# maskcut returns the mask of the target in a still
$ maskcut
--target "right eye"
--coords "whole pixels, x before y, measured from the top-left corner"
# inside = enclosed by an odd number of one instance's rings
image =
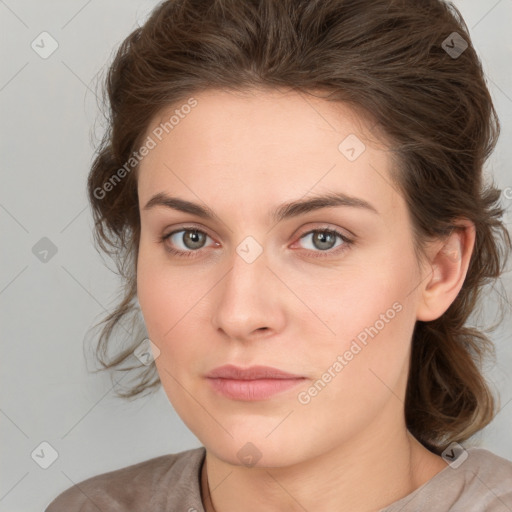
[[[164,245],[166,250],[170,253],[179,257],[195,257],[195,253],[200,252],[204,245],[206,239],[210,238],[208,234],[198,228],[192,227],[184,227],[178,230],[175,230],[168,234],[162,236],[161,241]]]

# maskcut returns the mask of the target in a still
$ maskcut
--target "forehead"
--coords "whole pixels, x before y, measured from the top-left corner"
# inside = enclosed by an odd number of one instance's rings
[[[148,129],[148,133],[155,132],[158,139],[171,139],[174,147],[189,146],[194,143],[208,151],[210,157],[226,157],[226,147],[230,154],[264,146],[273,148],[276,155],[280,152],[288,157],[287,148],[300,146],[303,152],[311,151],[316,152],[319,147],[323,149],[331,142],[336,156],[338,152],[337,142],[340,137],[352,133],[357,133],[361,139],[372,136],[374,144],[380,144],[379,137],[369,121],[346,104],[327,100],[317,96],[291,90],[275,89],[250,89],[242,91],[235,91],[212,89],[193,95],[195,105],[192,109],[188,105],[192,99],[185,99],[159,112],[152,121]],[[243,145],[238,147],[233,144],[235,141]],[[332,136],[326,139],[326,133]]]
[[[273,90],[228,91],[208,90],[192,96],[196,103],[193,108],[180,108],[187,103],[187,99],[159,112],[148,128],[146,135],[154,139],[156,145],[141,162],[138,177],[141,201],[163,189],[176,195],[177,190],[191,199],[214,197],[220,200],[234,194],[248,208],[257,195],[261,200],[279,202],[283,200],[300,197],[311,191],[315,193],[336,190],[353,195],[364,196],[370,202],[395,201],[388,176],[390,161],[387,149],[380,134],[373,129],[369,121],[344,104],[293,91]]]

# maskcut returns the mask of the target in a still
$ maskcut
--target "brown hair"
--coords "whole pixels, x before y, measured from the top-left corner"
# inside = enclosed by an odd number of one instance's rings
[[[476,242],[466,279],[456,299],[438,320],[415,323],[405,407],[406,425],[418,440],[437,454],[451,441],[463,441],[489,423],[496,413],[496,403],[480,370],[485,356],[494,354],[493,344],[482,330],[466,324],[478,305],[483,286],[500,277],[511,246],[510,236],[501,220],[500,190],[483,181],[483,164],[494,149],[499,133],[499,123],[484,77],[483,71],[462,16],[454,6],[440,0],[169,0],[157,6],[143,26],[133,31],[121,44],[108,71],[106,82],[109,125],[94,160],[88,181],[88,192],[95,220],[95,242],[113,258],[124,281],[123,293],[113,312],[103,319],[96,355],[103,368],[141,371],[129,391],[117,394],[128,399],[160,384],[155,366],[122,366],[134,360],[133,352],[145,336],[136,334],[111,357],[106,354],[123,320],[135,314],[133,327],[141,326],[136,295],[136,265],[140,227],[136,174],[125,165],[141,146],[151,120],[164,109],[206,89],[292,88],[303,93],[326,91],[326,100],[344,102],[373,120],[391,142],[390,150],[397,163],[395,181],[407,202],[414,228],[414,239],[420,252],[428,238],[448,235],[457,218],[468,218],[476,225]]]

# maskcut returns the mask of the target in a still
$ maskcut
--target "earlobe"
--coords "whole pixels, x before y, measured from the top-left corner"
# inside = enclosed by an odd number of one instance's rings
[[[475,239],[475,231],[474,224],[467,219],[458,221],[449,236],[443,240],[439,240],[431,246],[429,257],[430,267],[430,277],[425,279],[421,291],[421,295],[417,309],[417,320],[430,321],[437,319],[448,309],[457,296],[464,282],[473,250]]]

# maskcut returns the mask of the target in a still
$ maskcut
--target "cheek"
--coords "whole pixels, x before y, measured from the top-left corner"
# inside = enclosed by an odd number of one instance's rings
[[[142,238],[137,263],[137,295],[149,335],[159,345],[165,338],[170,337],[175,327],[200,298],[197,288],[178,267],[172,267],[166,259],[163,247],[143,240]]]
[[[187,398],[183,393],[182,385],[189,387],[187,383],[187,371],[190,367],[190,361],[197,360],[198,355],[194,353],[200,351],[200,347],[190,341],[191,333],[187,332],[188,323],[194,314],[193,303],[198,300],[197,294],[190,292],[194,287],[180,281],[179,272],[170,273],[157,262],[145,257],[143,250],[139,254],[137,274],[137,294],[147,331],[150,339],[159,349],[159,355],[154,361],[164,390],[170,401],[180,412],[183,417]]]
[[[173,313],[176,308],[172,297],[176,295],[167,284],[165,279],[159,271],[158,266],[152,265],[150,261],[144,258],[144,254],[142,251],[139,255],[137,274],[137,293],[140,306],[150,338],[154,342],[160,345],[159,341],[162,333],[171,328],[174,322]]]
[[[158,253],[162,248],[147,250],[141,246],[137,267],[137,295],[149,338],[158,348],[160,353],[155,363],[164,388],[172,402],[183,400],[180,383],[186,383],[203,368],[200,364],[204,361],[207,348],[204,335],[205,326],[204,297],[208,290],[208,282],[198,271],[191,280],[191,273],[184,271],[182,267],[169,264],[164,255]]]
[[[403,390],[404,374],[407,368],[411,339],[415,323],[415,295],[411,292],[418,277],[415,260],[407,255],[390,252],[386,255],[379,254],[379,263],[348,271],[336,281],[325,282],[320,294],[313,286],[301,288],[304,300],[329,328],[324,328],[318,320],[308,316],[301,327],[303,334],[304,352],[310,354],[310,361],[315,369],[316,377],[320,379],[319,388],[323,397],[319,402],[344,403],[352,408],[359,408],[364,404],[382,401],[393,389],[397,395]],[[314,352],[310,347],[312,339],[316,339]]]
[[[347,349],[352,340],[356,338],[363,344],[370,339],[394,338],[394,329],[401,330],[400,325],[404,323],[409,326],[414,322],[414,312],[407,305],[415,301],[413,284],[419,279],[413,258],[390,249],[386,252],[382,251],[341,269],[335,272],[329,271],[324,275],[316,274],[315,279],[304,277],[300,288],[300,298],[309,308],[303,315],[298,315],[295,321],[302,322],[301,328],[311,337],[314,331],[322,337],[322,346],[335,351]]]
[[[314,370],[315,377],[296,399],[298,417],[304,425],[313,419],[328,426],[328,430],[323,434],[332,438],[343,436],[349,439],[372,423],[382,410],[389,407],[395,409],[398,415],[403,403],[407,380],[407,373],[410,345],[409,341],[414,327],[414,311],[407,302],[390,306],[385,299],[366,306],[356,322],[349,314],[345,315],[346,323],[338,325],[340,334],[335,342],[326,344],[316,343],[318,350],[309,350],[309,361]],[[381,312],[386,316],[387,322],[379,318]]]

